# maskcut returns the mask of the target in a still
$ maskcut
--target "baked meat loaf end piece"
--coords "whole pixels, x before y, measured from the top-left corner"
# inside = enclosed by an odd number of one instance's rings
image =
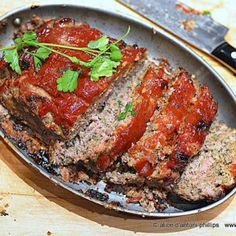
[[[124,43],[120,42],[119,46],[123,56],[118,67],[116,72],[110,77],[105,77],[96,82],[91,81],[89,74],[90,68],[83,69],[80,75],[77,88],[73,93],[64,93],[57,90],[57,79],[60,78],[65,70],[80,70],[81,66],[73,63],[67,58],[55,53],[51,53],[48,59],[44,62],[39,71],[35,70],[33,59],[31,55],[20,52],[20,64],[22,72],[20,76],[13,72],[3,60],[0,64],[0,89],[1,93],[0,96],[1,102],[9,111],[13,115],[20,119],[33,129],[36,135],[46,143],[52,143],[57,139],[70,139],[76,135],[78,129],[80,129],[82,120],[88,111],[92,113],[93,105],[107,90],[113,82],[123,77],[126,77],[128,73],[132,71],[137,63],[143,61],[146,57],[146,49],[129,46]],[[98,30],[89,26],[88,24],[75,24],[75,22],[67,18],[63,18],[49,21],[44,24],[36,31],[39,42],[59,44],[81,47],[86,47],[90,41],[99,39],[103,34]],[[93,55],[80,51],[64,49],[56,49],[62,52],[79,59],[83,61],[88,61],[94,57]],[[115,39],[109,39],[112,43]]]
[[[199,155],[187,166],[180,179],[176,185],[175,190],[176,193],[183,198],[190,201],[211,200],[215,200],[225,195],[227,189],[229,189],[236,185],[236,129],[232,129],[227,127],[223,122],[215,121],[212,126]]]

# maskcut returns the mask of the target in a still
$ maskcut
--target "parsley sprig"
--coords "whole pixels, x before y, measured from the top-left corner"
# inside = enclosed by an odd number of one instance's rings
[[[136,114],[135,110],[134,109],[133,103],[130,102],[126,104],[124,112],[121,112],[121,113],[117,115],[117,120],[124,120],[128,115],[129,114],[133,116],[137,115]]]
[[[58,91],[69,92],[73,92],[77,87],[78,81],[78,77],[80,73],[80,71],[76,71],[68,70],[63,73],[63,76],[58,79],[57,80],[57,89]]]
[[[87,47],[79,47],[64,45],[49,43],[40,43],[37,39],[35,32],[28,32],[24,33],[21,37],[15,39],[15,44],[11,46],[3,48],[0,48],[0,51],[3,51],[3,58],[10,66],[16,73],[21,74],[21,69],[19,63],[19,58],[18,51],[22,50],[27,53],[33,56],[36,71],[38,71],[45,60],[49,57],[52,52],[60,55],[67,58],[72,62],[79,65],[83,68],[90,68],[89,74],[92,81],[96,82],[102,77],[108,77],[112,75],[116,70],[123,56],[117,44],[122,40],[128,35],[130,31],[130,27],[129,26],[126,33],[113,43],[109,43],[109,39],[108,36],[104,35],[97,40],[90,41]],[[68,70],[63,73],[63,76],[57,79],[57,87],[58,91],[69,92],[73,92],[77,87],[77,82],[81,71],[76,71]],[[93,56],[93,58],[86,62],[82,61],[75,57],[62,52],[58,50],[60,48],[83,51]]]
[[[203,12],[202,10],[202,15],[207,16],[211,16],[211,12],[208,10],[204,10]]]

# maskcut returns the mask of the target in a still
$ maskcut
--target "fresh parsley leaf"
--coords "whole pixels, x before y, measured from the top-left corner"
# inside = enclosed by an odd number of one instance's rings
[[[106,47],[108,44],[109,40],[107,36],[105,35],[102,36],[102,37],[97,40],[91,41],[89,42],[88,47],[92,49],[98,49],[102,51],[106,49]]]
[[[202,10],[202,15],[207,16],[211,16],[211,12],[208,10],[204,10],[203,12]]]
[[[101,153],[96,153],[94,160],[95,163],[99,158],[101,155]]]
[[[35,56],[34,57],[34,63],[36,71],[38,71],[42,65],[42,61],[40,60],[41,59]]]
[[[51,52],[49,49],[40,47],[41,48],[38,48],[36,52],[34,54],[34,62],[36,70],[40,70],[39,69],[41,66],[43,61],[45,61],[49,56]]]
[[[124,112],[123,112],[118,115],[117,116],[117,120],[120,120],[118,121],[123,120],[126,118],[126,117],[128,113]]]
[[[63,76],[57,79],[57,89],[58,91],[69,92],[67,91],[72,92],[77,88],[78,82],[78,77],[80,73],[80,71],[76,71],[68,70],[63,73]]]
[[[38,43],[39,43],[37,39],[36,33],[34,32],[25,32],[22,37],[16,38],[15,41],[15,45],[16,45],[18,50],[21,49],[26,46],[34,46]]]
[[[121,108],[122,104],[122,102],[123,101],[119,100],[116,102],[118,103],[118,107]]]
[[[115,51],[120,50],[118,46],[116,44],[112,44],[110,47],[110,51],[112,52]]]
[[[132,103],[127,103],[125,107],[125,111],[130,112],[131,115],[134,116],[136,115],[136,112],[135,111]]]
[[[115,68],[121,63],[113,61],[108,57],[99,57],[93,65],[89,74],[91,76],[91,80],[94,81],[94,82],[99,80],[99,78],[104,76],[108,77],[112,75],[115,70]]]
[[[80,64],[80,60],[77,58],[73,56],[71,57],[70,58],[70,59],[73,63],[78,64]]]
[[[19,49],[19,50],[23,48],[23,43],[22,38],[17,38],[16,37],[15,42],[17,49]]]
[[[115,51],[111,52],[110,57],[110,59],[117,62],[121,60],[123,56],[120,50]]]
[[[22,37],[22,41],[28,44],[29,45],[33,43],[39,43],[37,39],[36,33],[34,32],[25,32]]]
[[[111,54],[110,55],[110,59],[114,61],[119,61],[121,60],[123,56],[118,46],[114,44],[113,43],[110,47]]]
[[[40,47],[41,48],[38,48],[35,54],[35,56],[43,60],[46,60],[49,56],[51,52],[49,49]]]
[[[132,103],[127,103],[125,107],[125,111],[117,115],[117,119],[119,120],[123,120],[127,117],[129,113],[133,116],[137,115],[136,114],[136,113],[135,111]]]
[[[16,73],[21,74],[21,69],[19,65],[19,58],[16,47],[15,49],[9,50],[5,50],[4,53],[4,61],[5,61],[10,64],[10,66]]]

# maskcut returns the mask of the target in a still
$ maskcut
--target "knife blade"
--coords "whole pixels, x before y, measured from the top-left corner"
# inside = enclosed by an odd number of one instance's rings
[[[188,6],[178,1],[174,0],[119,0],[117,1],[132,9],[155,23],[165,29],[187,42],[199,49],[214,57],[225,65],[235,73],[236,73],[236,49],[229,44],[225,40],[225,36],[228,32],[228,28],[219,23],[214,21],[210,16],[205,16],[201,14],[187,14],[186,9],[192,10]],[[184,6],[182,11],[179,6]]]

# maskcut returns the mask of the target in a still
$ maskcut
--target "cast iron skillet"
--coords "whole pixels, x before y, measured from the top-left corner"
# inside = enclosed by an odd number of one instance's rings
[[[218,118],[224,121],[230,127],[236,128],[236,98],[220,76],[204,61],[192,51],[183,44],[161,32],[155,29],[155,34],[152,28],[144,23],[114,13],[77,6],[71,5],[41,5],[40,7],[32,9],[30,8],[25,8],[11,12],[1,17],[0,20],[7,22],[7,26],[0,30],[0,46],[12,44],[12,36],[15,29],[12,23],[16,17],[20,17],[25,23],[35,14],[43,18],[53,18],[61,16],[66,17],[71,17],[80,22],[86,22],[99,29],[112,37],[117,38],[125,32],[128,26],[131,26],[131,32],[126,39],[126,42],[130,44],[138,44],[139,46],[148,48],[150,57],[159,58],[167,58],[173,67],[185,67],[190,73],[195,74],[200,83],[206,83],[209,87],[219,105]],[[155,212],[149,213],[137,204],[126,204],[126,200],[125,196],[113,192],[109,193],[104,190],[105,183],[101,182],[96,185],[89,185],[85,183],[67,183],[63,181],[57,176],[50,173],[45,169],[33,161],[26,153],[19,149],[15,143],[4,136],[1,130],[0,132],[1,136],[16,153],[24,160],[52,181],[77,195],[104,206],[124,212],[142,216],[161,217],[169,217],[193,214],[205,211],[219,205],[225,201],[236,192],[236,187],[228,192],[226,196],[213,203],[206,202],[202,203],[193,203],[185,202],[173,197],[173,206],[169,207],[163,212]],[[110,203],[119,202],[118,206]],[[93,193],[88,196],[85,192]],[[102,193],[99,196],[98,192]]]

